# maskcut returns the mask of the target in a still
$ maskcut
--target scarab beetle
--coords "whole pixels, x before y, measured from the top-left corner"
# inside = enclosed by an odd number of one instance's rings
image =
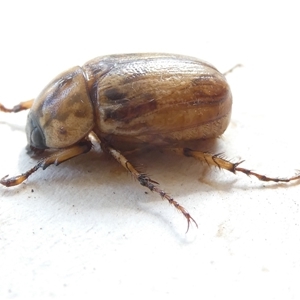
[[[270,178],[240,167],[241,162],[233,163],[217,155],[190,149],[185,146],[187,142],[219,137],[226,129],[230,120],[232,101],[231,91],[224,75],[210,64],[196,58],[179,55],[154,53],[128,54],[98,57],[88,62],[81,67],[77,66],[60,74],[49,83],[35,100],[23,102],[11,109],[6,108],[0,104],[0,110],[7,112],[16,112],[30,108],[26,128],[29,149],[36,154],[51,149],[51,154],[40,161],[31,169],[20,175],[12,177],[5,176],[0,183],[8,187],[20,184],[39,168],[45,169],[52,164],[56,165],[91,150],[91,135],[97,136],[103,150],[111,155],[144,186],[170,202],[184,215],[188,222],[188,229],[191,221],[197,225],[187,210],[161,189],[158,183],[145,174],[138,172],[122,153],[149,146],[163,148],[170,148],[177,153],[203,161],[209,164],[235,173],[242,172],[248,175],[253,175],[264,181],[286,182],[299,179],[299,174],[289,178]]]

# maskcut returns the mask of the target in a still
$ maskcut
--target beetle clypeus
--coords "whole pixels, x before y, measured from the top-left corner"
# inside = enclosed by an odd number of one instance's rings
[[[186,147],[187,142],[219,137],[226,129],[230,120],[232,101],[231,91],[225,77],[214,66],[195,58],[179,55],[146,53],[144,54],[130,54],[99,57],[88,62],[82,67],[75,67],[62,73],[49,83],[36,99],[21,103],[9,110],[0,104],[0,110],[4,112],[17,112],[30,108],[26,128],[29,150],[34,153],[40,153],[47,149],[56,150],[41,160],[32,168],[23,174],[9,178],[6,176],[0,180],[1,184],[7,187],[18,185],[40,168],[45,169],[52,164],[57,165],[69,159],[90,151],[92,147],[91,134],[98,138],[103,151],[113,156],[143,186],[156,193],[173,205],[184,215],[188,223],[188,230],[191,221],[197,224],[188,211],[160,188],[158,183],[145,174],[138,172],[122,153],[150,146],[161,148],[169,148],[178,153],[234,173],[239,172],[254,176],[263,181],[287,182],[299,179],[299,174],[289,178],[274,178],[265,176],[240,167],[241,161],[233,163],[219,156],[210,153],[192,150]]]

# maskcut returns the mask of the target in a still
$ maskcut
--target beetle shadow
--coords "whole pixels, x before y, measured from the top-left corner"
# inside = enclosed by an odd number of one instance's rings
[[[170,220],[144,204],[154,201],[161,201],[160,197],[141,186],[130,176],[126,170],[111,157],[101,151],[90,151],[90,152],[70,160],[58,166],[51,166],[44,171],[39,170],[27,179],[25,184],[28,189],[33,189],[41,194],[44,201],[59,197],[59,191],[68,191],[72,204],[88,212],[92,207],[98,211],[109,210],[114,211],[122,206],[132,210],[141,209],[149,214],[159,217],[161,221],[172,228]],[[244,186],[235,185],[239,177],[229,173],[224,180],[219,180],[223,174],[219,171],[193,159],[182,156],[163,150],[152,149],[148,151],[139,151],[125,156],[140,171],[147,174],[155,181],[159,182],[160,187],[176,199],[206,192],[224,191],[229,193],[233,186],[244,190]],[[209,140],[193,146],[194,149],[200,149],[214,153],[219,153],[223,142],[219,140]],[[19,169],[23,172],[26,167],[30,168],[37,163],[37,160],[30,158],[24,149],[20,152],[19,163]],[[18,193],[18,187],[6,191],[5,195]],[[251,188],[266,188],[265,186],[252,184]],[[266,187],[277,188],[282,185],[274,184]],[[215,174],[221,174],[216,181],[214,177]]]
[[[1,125],[5,125],[9,126],[12,131],[17,131],[24,132],[24,130],[25,126],[23,125],[16,125],[18,124],[2,121],[0,121],[0,127]]]
[[[229,192],[233,187],[236,189],[244,189],[245,185],[239,185],[238,180],[245,174],[232,174],[224,170],[212,167],[194,159],[194,158],[182,156],[164,149],[147,149],[124,155],[134,166],[139,172],[147,174],[152,180],[157,181],[162,189],[173,195],[174,193],[179,196],[186,196],[208,190]],[[45,181],[58,187],[75,186],[84,190],[103,186],[118,189],[125,189],[128,184],[134,182],[135,185],[140,186],[126,170],[109,155],[98,149],[69,160],[58,166],[51,166],[44,171],[39,170],[29,177],[25,182],[31,185]],[[213,139],[209,140],[195,142],[187,144],[190,149],[213,153],[223,153],[222,148],[224,149],[221,139]],[[34,157],[30,157],[25,149],[20,152],[19,163],[19,169],[24,173],[24,165],[29,169],[47,154],[38,155]],[[286,183],[274,183],[263,185],[251,183],[251,189],[287,187]],[[299,181],[288,184],[291,185],[298,185]],[[254,178],[258,183],[262,182]],[[149,192],[148,188],[143,190]]]

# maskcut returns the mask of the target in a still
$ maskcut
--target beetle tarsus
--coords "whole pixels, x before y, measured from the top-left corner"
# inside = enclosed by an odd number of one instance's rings
[[[32,100],[34,99],[22,102],[10,109],[11,108],[6,108],[5,106],[0,103],[0,111],[8,113],[15,113],[19,112],[23,110],[27,110],[27,109],[31,108],[32,105],[34,100]]]
[[[182,206],[169,195],[157,186],[159,184],[158,183],[150,178],[145,174],[140,174],[137,179],[140,183],[141,185],[145,186],[150,190],[157,193],[164,199],[168,200],[168,202],[181,212],[185,217],[187,220],[188,225],[187,227],[187,231],[185,232],[188,232],[190,225],[191,221],[193,221],[197,228],[198,226],[196,222],[184,207]]]
[[[297,174],[291,177],[286,178],[274,177],[269,177],[255,172],[251,170],[239,167],[240,164],[244,162],[244,160],[239,161],[234,163],[220,156],[220,154],[215,155],[210,153],[192,150],[188,148],[172,148],[173,151],[177,153],[188,157],[192,157],[196,159],[206,163],[210,166],[212,166],[229,171],[235,174],[238,172],[244,173],[248,176],[254,176],[262,181],[269,182],[278,182],[276,183],[284,182],[288,182],[293,181],[300,180],[300,174]]]
[[[297,174],[294,176],[286,178],[274,177],[270,177],[263,175],[257,173],[247,169],[241,168],[236,168],[235,171],[237,172],[241,172],[249,176],[254,176],[260,180],[263,181],[268,182],[270,181],[279,183],[282,182],[288,182],[298,180],[300,179],[300,174]]]
[[[9,186],[10,185],[6,185],[7,180],[6,177],[7,179],[9,175],[4,176],[2,179],[1,177],[0,184],[1,184],[5,186]]]
[[[32,173],[36,171],[36,167],[33,167],[33,168],[26,172],[20,175],[19,175],[12,177],[8,177],[8,175],[2,178],[0,181],[1,184],[7,187],[10,187],[15,186],[20,184],[29,177]]]

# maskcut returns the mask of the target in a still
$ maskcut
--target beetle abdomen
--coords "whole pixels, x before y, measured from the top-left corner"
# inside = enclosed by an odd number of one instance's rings
[[[91,91],[91,96],[94,103],[97,123],[97,134],[118,141],[126,141],[126,143],[150,143],[156,145],[162,145],[171,144],[176,142],[216,137],[222,134],[227,127],[230,119],[232,101],[230,89],[224,76],[212,66],[207,63],[197,59],[184,56],[165,54],[146,54],[132,55],[117,55],[97,58],[89,62],[83,67],[87,74]]]

